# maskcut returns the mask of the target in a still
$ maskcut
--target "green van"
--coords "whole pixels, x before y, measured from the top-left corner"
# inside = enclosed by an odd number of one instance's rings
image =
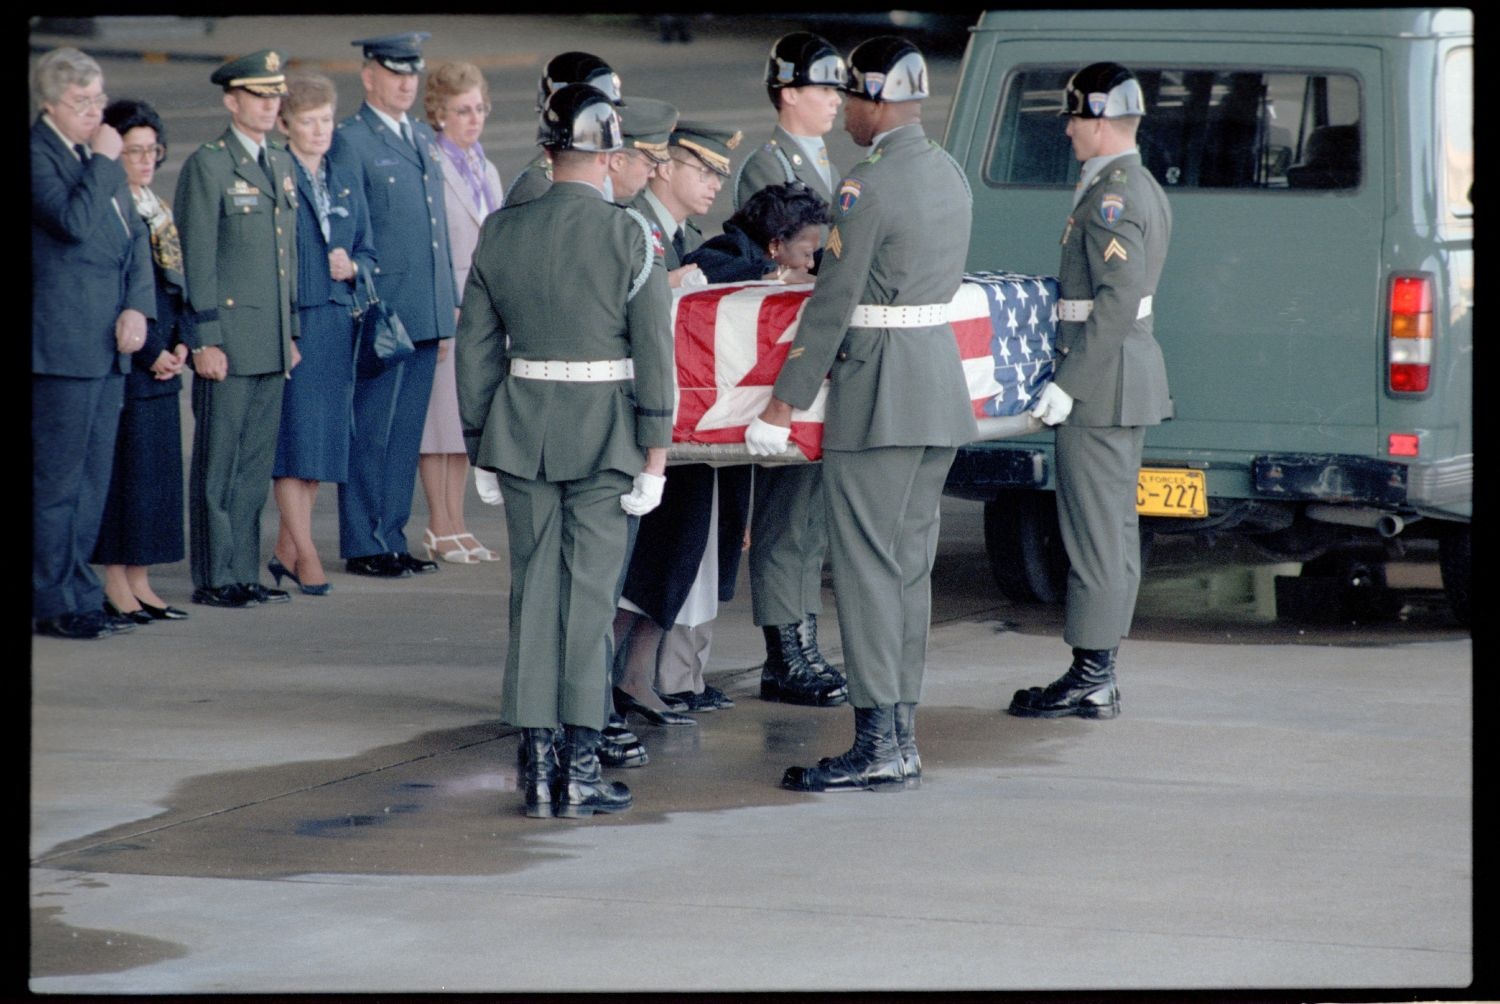
[[[1437,539],[1445,590],[1459,619],[1468,622],[1473,465],[1473,17],[1462,9],[1093,10],[988,12],[972,30],[944,143],[968,174],[975,201],[969,267],[1051,274],[1078,169],[1058,115],[1068,75],[1092,61],[1120,61],[1139,76],[1148,102],[1138,141],[1144,162],[1168,193],[1174,216],[1172,243],[1154,302],[1155,334],[1166,360],[1177,417],[1147,432],[1139,505],[1144,533],[1242,533],[1278,560],[1303,561],[1303,574],[1342,574],[1353,587],[1384,576],[1384,560],[1410,538]],[[1056,525],[1049,431],[1019,438],[975,443],[961,450],[947,482],[949,495],[985,501],[986,543],[995,577],[1010,599],[1061,602],[1067,566]]]

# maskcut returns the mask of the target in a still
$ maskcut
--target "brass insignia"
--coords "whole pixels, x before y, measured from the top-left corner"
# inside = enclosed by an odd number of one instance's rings
[[[802,158],[797,154],[793,154],[792,159],[793,164],[799,166],[802,164]]]
[[[841,258],[842,246],[842,241],[836,224],[830,230],[826,246],[829,251],[833,254],[835,258]]]
[[[805,346],[794,346],[789,351],[787,356],[788,360],[797,358],[804,354],[805,350]]]
[[[1063,245],[1067,244],[1071,234],[1075,222],[1074,218],[1070,216],[1068,219],[1062,239],[1060,243]]]
[[[1122,262],[1128,260],[1127,252],[1120,243],[1117,238],[1112,238],[1104,251],[1103,260],[1107,262],[1114,257],[1118,257]]]
[[[280,69],[280,60],[279,56],[276,52],[272,51],[266,55],[265,66],[266,70],[270,72],[275,72]]]
[[[1110,174],[1108,180],[1113,183],[1125,183],[1127,176],[1123,169],[1115,168]]]
[[[742,131],[736,131],[725,143],[726,148],[732,150],[736,148],[742,140],[743,136]]]
[[[290,175],[283,176],[283,188],[289,195],[293,193],[295,189],[293,181]]]

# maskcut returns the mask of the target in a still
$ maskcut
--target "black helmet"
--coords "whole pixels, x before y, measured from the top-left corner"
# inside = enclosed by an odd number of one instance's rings
[[[797,87],[819,85],[842,87],[847,79],[846,65],[841,55],[828,41],[813,33],[799,31],[782,36],[772,47],[767,61],[766,83],[770,88]]]
[[[597,56],[584,52],[572,51],[557,55],[546,64],[539,82],[537,107],[540,112],[545,106],[549,96],[563,86],[575,83],[588,84],[601,92],[615,105],[623,104],[620,78],[607,63]]]
[[[1098,62],[1090,65],[1074,73],[1067,83],[1064,92],[1064,108],[1061,114],[1086,118],[1114,118],[1145,115],[1145,105],[1142,89],[1136,76],[1124,66],[1111,62]]]
[[[848,80],[843,89],[847,94],[877,102],[895,103],[925,99],[929,96],[927,66],[919,50],[904,39],[893,36],[882,36],[863,42],[851,51],[848,62]]]
[[[621,124],[613,105],[602,92],[587,84],[575,83],[562,86],[550,95],[540,116],[538,135],[538,144],[554,151],[573,150],[596,153],[617,151],[623,148]]]

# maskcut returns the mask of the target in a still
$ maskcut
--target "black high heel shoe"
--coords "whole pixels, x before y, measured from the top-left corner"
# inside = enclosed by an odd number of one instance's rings
[[[136,597],[142,608],[153,620],[169,620],[186,619],[190,616],[187,612],[169,605],[161,607],[154,606]]]
[[[697,725],[696,720],[689,716],[671,711],[660,711],[643,704],[626,692],[618,688],[614,688],[613,694],[616,707],[622,714],[634,712],[651,724],[661,726],[682,726]]]
[[[110,601],[106,599],[104,603],[104,610],[111,618],[121,618],[135,624],[150,624],[154,619],[152,615],[143,608],[126,612],[119,609]]]
[[[296,574],[281,563],[278,558],[273,555],[267,566],[275,581],[276,586],[280,586],[281,579],[285,577],[295,583],[303,594],[318,596],[329,594],[331,588],[331,583],[312,585],[304,585]]]

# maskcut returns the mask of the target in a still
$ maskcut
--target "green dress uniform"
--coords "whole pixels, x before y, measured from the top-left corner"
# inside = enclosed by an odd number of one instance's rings
[[[682,256],[695,250],[703,244],[702,232],[689,218],[677,226],[659,203],[648,197],[649,185],[628,205],[657,228],[663,245],[665,269],[670,272],[683,266]]]
[[[773,394],[798,409],[811,406],[826,374],[831,377],[824,426],[824,474],[835,592],[852,704],[859,709],[919,702],[930,616],[930,572],[938,538],[940,493],[957,448],[978,434],[955,338],[947,321],[924,320],[934,309],[942,317],[962,282],[971,223],[971,195],[958,164],[915,123],[889,131],[840,184],[819,277]],[[926,311],[892,310],[902,306],[930,308]]]
[[[1162,352],[1153,335],[1152,299],[1166,258],[1172,218],[1165,194],[1134,151],[1108,162],[1096,173],[1069,217],[1063,234],[1059,281],[1062,301],[1092,301],[1086,320],[1067,320],[1060,315],[1054,382],[1075,399],[1071,413],[1056,431],[1056,490],[1062,538],[1070,560],[1064,638],[1075,649],[1113,650],[1130,629],[1140,579],[1139,536],[1135,499],[1145,428],[1173,416]]]
[[[524,728],[551,728],[561,723],[601,730],[606,723],[608,639],[614,614],[615,588],[625,559],[627,526],[620,500],[644,465],[644,448],[670,445],[673,387],[670,299],[660,244],[641,215],[605,201],[601,192],[586,183],[556,183],[536,200],[496,212],[486,219],[464,294],[455,350],[460,412],[471,463],[498,472],[505,501],[511,553],[510,631],[502,698],[503,720]],[[632,360],[634,379],[618,375],[624,360]]]
[[[274,462],[285,379],[292,366],[292,341],[296,336],[296,201],[291,154],[272,141],[265,143],[269,175],[229,128],[221,137],[200,147],[185,162],[176,188],[175,213],[183,252],[187,319],[183,338],[193,350],[218,346],[228,358],[228,377],[218,382],[195,377],[191,383],[195,428],[189,483],[191,576],[196,588],[216,588],[259,581],[260,522]]]
[[[516,176],[508,190],[504,193],[503,204],[507,206],[517,206],[537,198],[552,186],[552,163],[545,154],[541,154],[529,164]]]
[[[794,624],[821,613],[822,568],[829,543],[822,464],[761,465],[755,470],[749,560],[753,622],[758,626]],[[834,199],[827,183],[798,140],[778,123],[770,140],[743,162],[734,181],[734,206],[738,210],[749,197],[768,186],[801,181],[831,205]],[[830,178],[839,176],[830,164]]]

